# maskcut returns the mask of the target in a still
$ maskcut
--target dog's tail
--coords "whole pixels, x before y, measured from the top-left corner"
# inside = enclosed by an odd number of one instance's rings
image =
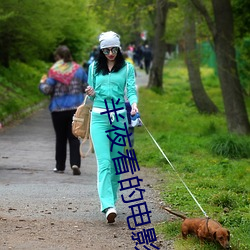
[[[162,206],[162,208],[172,214],[185,220],[187,217],[185,215],[177,213],[178,212],[174,212],[170,209],[166,207]]]

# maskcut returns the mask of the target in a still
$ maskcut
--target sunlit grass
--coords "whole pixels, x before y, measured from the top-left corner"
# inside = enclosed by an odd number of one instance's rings
[[[232,249],[250,249],[249,237],[246,237],[246,232],[249,232],[250,223],[249,206],[250,202],[249,195],[249,184],[250,161],[247,147],[250,143],[250,137],[232,136],[228,134],[226,121],[219,82],[212,69],[206,68],[201,69],[203,83],[208,94],[214,103],[218,106],[220,113],[215,115],[201,115],[197,110],[193,101],[188,81],[187,70],[181,60],[169,61],[164,70],[164,93],[160,94],[148,89],[143,88],[139,90],[140,99],[139,108],[143,122],[172,164],[174,171],[150,137],[144,127],[135,128],[135,148],[138,161],[141,166],[153,167],[159,169],[165,184],[156,187],[160,190],[163,201],[174,209],[185,213],[191,217],[202,217],[203,214],[182,183],[176,173],[183,179],[207,214],[214,219],[220,222],[230,230]],[[157,230],[165,235],[166,239],[176,239],[174,248],[179,249],[218,249],[215,244],[206,244],[201,248],[199,242],[195,239],[188,243],[177,237],[180,232],[180,220],[178,219],[174,222],[161,224]],[[232,144],[226,142],[232,139]],[[227,152],[225,154],[219,152]]]

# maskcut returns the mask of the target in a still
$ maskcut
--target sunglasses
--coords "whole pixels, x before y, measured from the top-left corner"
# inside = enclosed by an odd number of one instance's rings
[[[106,48],[102,49],[104,55],[109,55],[109,54],[111,50],[112,54],[117,54],[118,50],[118,47],[114,47],[110,49]]]

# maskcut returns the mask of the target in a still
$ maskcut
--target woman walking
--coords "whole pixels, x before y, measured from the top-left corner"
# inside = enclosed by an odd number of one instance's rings
[[[113,223],[117,215],[115,206],[117,199],[120,175],[116,173],[114,164],[112,159],[120,157],[119,152],[124,152],[124,145],[120,145],[110,142],[115,140],[117,134],[113,127],[124,127],[125,122],[127,125],[127,120],[124,96],[125,88],[127,93],[127,97],[131,105],[131,115],[138,113],[137,102],[137,95],[135,81],[135,71],[132,64],[126,63],[121,52],[120,41],[120,36],[112,31],[102,33],[99,37],[100,47],[100,52],[97,60],[92,63],[89,68],[88,79],[89,86],[86,88],[86,92],[93,101],[93,107],[91,117],[90,131],[93,142],[97,163],[98,170],[97,177],[97,185],[101,206],[101,210],[106,216],[108,223]],[[107,110],[114,111],[114,107],[117,111],[104,114]],[[118,132],[122,134],[125,136],[125,132]]]
[[[81,159],[79,151],[80,141],[72,133],[72,118],[78,106],[83,103],[84,95],[84,87],[86,87],[87,78],[87,74],[80,65],[73,61],[69,48],[63,45],[57,48],[54,55],[56,62],[50,69],[47,76],[40,82],[39,88],[42,93],[51,96],[50,104],[49,107],[56,136],[56,151],[55,153],[56,165],[53,171],[56,173],[64,173],[66,166],[67,146],[67,142],[69,142],[70,162],[70,166],[73,171],[73,175],[81,175],[80,171]]]

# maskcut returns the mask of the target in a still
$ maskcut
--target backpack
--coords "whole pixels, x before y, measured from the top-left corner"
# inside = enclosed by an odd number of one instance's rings
[[[82,158],[84,158],[88,155],[90,151],[94,152],[93,147],[92,141],[90,135],[90,113],[92,109],[92,103],[88,102],[87,101],[88,96],[86,95],[84,99],[84,101],[77,109],[72,119],[72,131],[73,135],[79,139],[81,141],[79,151],[80,149],[80,154]],[[88,139],[89,141],[89,148],[85,154],[83,151],[83,146]]]

